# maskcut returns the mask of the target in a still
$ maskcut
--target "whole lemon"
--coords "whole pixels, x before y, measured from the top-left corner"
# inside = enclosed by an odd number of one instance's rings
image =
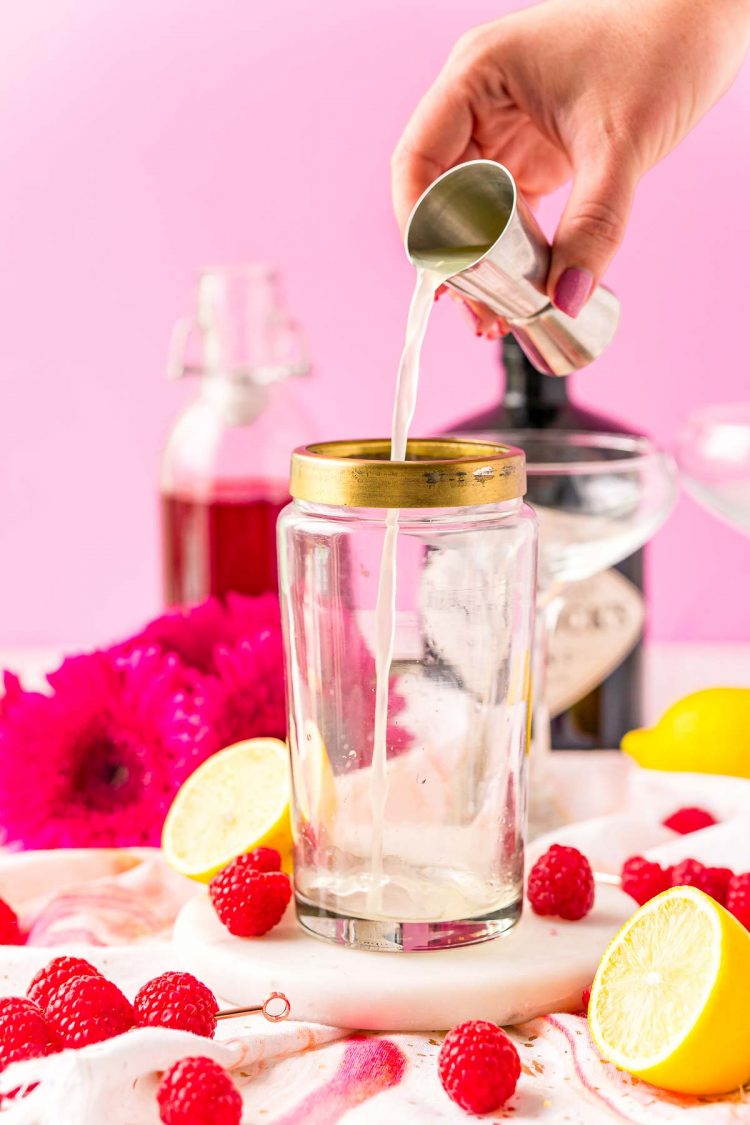
[[[642,767],[659,770],[705,773],[750,777],[750,688],[712,688],[693,693],[671,706],[654,727],[634,730],[625,735],[621,744],[622,749]]]

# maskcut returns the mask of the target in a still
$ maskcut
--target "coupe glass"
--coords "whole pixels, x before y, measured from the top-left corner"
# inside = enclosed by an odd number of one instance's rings
[[[492,439],[517,446],[525,452],[528,483],[526,498],[536,511],[540,529],[539,575],[534,668],[534,698],[529,822],[531,834],[553,827],[560,818],[555,811],[554,788],[547,765],[550,746],[550,720],[546,689],[548,639],[557,622],[566,587],[610,568],[639,549],[654,535],[670,513],[677,497],[677,475],[672,457],[645,438],[615,434],[520,430],[493,432]]]
[[[750,403],[731,403],[704,407],[690,415],[678,438],[676,454],[686,489],[699,503],[721,519],[746,534],[750,534]]]

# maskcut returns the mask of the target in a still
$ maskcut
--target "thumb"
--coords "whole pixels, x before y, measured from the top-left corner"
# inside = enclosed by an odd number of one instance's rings
[[[601,278],[620,244],[624,235],[637,181],[635,167],[613,155],[606,162],[592,160],[590,156],[577,164],[573,187],[554,239],[547,291],[554,305],[572,317],[578,315]]]

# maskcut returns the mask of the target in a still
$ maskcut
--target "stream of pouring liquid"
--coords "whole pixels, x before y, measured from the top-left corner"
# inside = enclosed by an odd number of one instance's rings
[[[383,891],[383,844],[385,809],[388,793],[387,764],[387,734],[390,668],[394,651],[396,616],[396,565],[399,509],[388,509],[385,534],[380,563],[375,618],[375,663],[376,685],[371,786],[372,853],[371,860],[372,880],[368,896],[368,910],[374,916],[381,914]],[[405,461],[408,433],[414,415],[418,385],[420,354],[436,292],[443,279],[440,274],[420,269],[417,273],[416,283],[408,314],[405,343],[398,370],[391,439],[391,460]]]
[[[368,895],[368,911],[374,918],[382,913],[384,884],[383,853],[385,813],[388,794],[387,759],[387,734],[390,668],[394,651],[396,619],[396,567],[399,511],[389,508],[380,565],[375,617],[375,658],[376,692],[371,773],[372,879]],[[420,354],[436,292],[446,279],[466,269],[479,259],[489,245],[434,249],[420,254],[422,268],[418,268],[414,290],[408,313],[404,347],[399,364],[391,432],[391,460],[405,461],[408,435],[415,411],[419,377]]]
[[[371,786],[372,853],[371,860],[372,881],[368,895],[368,909],[374,917],[381,913],[383,893],[383,846],[385,811],[388,793],[387,762],[387,736],[390,669],[394,650],[396,618],[396,567],[399,511],[389,508],[380,565],[375,618],[375,661],[376,687]],[[420,354],[437,289],[450,276],[464,269],[479,257],[486,247],[462,247],[450,251],[438,250],[424,256],[430,269],[418,268],[414,291],[408,313],[405,342],[398,370],[391,436],[391,460],[405,461],[408,433],[414,416],[418,387]]]

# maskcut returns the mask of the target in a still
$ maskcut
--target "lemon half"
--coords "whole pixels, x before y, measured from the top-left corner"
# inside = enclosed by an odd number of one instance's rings
[[[685,1094],[721,1094],[741,1087],[750,1077],[750,1021],[747,1016],[747,998],[750,993],[750,935],[734,917],[704,893],[692,887],[675,887],[664,892],[639,909],[617,934],[602,958],[592,988],[589,1009],[591,1035],[603,1057],[618,1067],[657,1086]]]
[[[288,751],[285,743],[273,738],[255,738],[235,744],[210,757],[187,779],[178,792],[166,818],[162,835],[162,847],[165,860],[179,873],[206,883],[221,869],[239,855],[260,846],[274,847],[285,857],[292,848],[289,808],[290,785]]]

